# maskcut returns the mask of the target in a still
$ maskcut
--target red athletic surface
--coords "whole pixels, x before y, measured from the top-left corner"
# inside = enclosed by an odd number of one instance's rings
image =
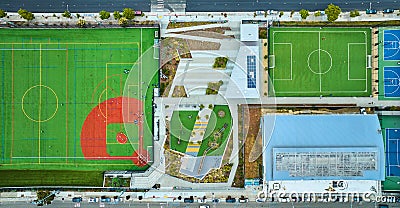
[[[101,103],[94,107],[87,117],[82,127],[81,138],[81,147],[85,159],[94,160],[132,160],[135,165],[139,166],[143,166],[147,164],[148,158],[149,156],[147,151],[143,149],[143,134],[139,133],[139,149],[134,152],[132,156],[111,156],[107,153],[106,134],[108,124],[117,123],[134,123],[135,120],[141,120],[137,123],[139,132],[143,132],[143,117],[141,116],[143,112],[142,108],[143,104],[140,100],[134,98],[118,97],[109,99]],[[126,140],[125,143],[129,139],[124,135]],[[121,134],[121,138],[123,138]]]

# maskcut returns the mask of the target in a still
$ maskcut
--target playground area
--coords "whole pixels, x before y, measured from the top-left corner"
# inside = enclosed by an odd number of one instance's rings
[[[0,114],[3,118],[0,122],[1,136],[0,170],[69,170],[92,171],[119,170],[145,170],[151,165],[153,154],[153,118],[152,107],[153,90],[158,84],[158,62],[153,54],[149,57],[139,58],[147,51],[158,53],[153,49],[157,28],[119,28],[112,29],[2,29],[0,33],[2,37],[0,41],[1,97],[3,101],[0,106]]]
[[[178,110],[173,112],[170,124],[170,147],[171,149],[193,157],[210,156],[219,156],[223,155],[229,137],[231,132],[232,120],[231,114],[228,106],[222,105],[214,105],[216,106],[203,107],[197,110]]]
[[[270,94],[275,94],[275,96],[371,96],[371,30],[368,28],[332,28],[323,27],[319,28],[269,28],[269,73],[271,77],[272,83]]]

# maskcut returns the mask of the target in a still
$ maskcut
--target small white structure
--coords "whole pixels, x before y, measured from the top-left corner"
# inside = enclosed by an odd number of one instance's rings
[[[259,40],[258,33],[259,28],[258,24],[241,24],[240,29],[240,41],[244,42],[249,41],[257,41]]]

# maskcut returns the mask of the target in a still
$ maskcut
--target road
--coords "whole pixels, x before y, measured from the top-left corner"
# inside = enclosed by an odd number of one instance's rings
[[[382,10],[386,8],[390,8],[397,9],[399,4],[397,0],[366,1],[364,0],[295,0],[278,0],[280,1],[272,0],[213,0],[211,4],[209,0],[187,0],[187,5],[186,12],[205,11],[250,11],[267,10],[269,9],[281,11],[281,10],[285,11],[305,9],[312,11],[317,10],[324,10],[329,3],[333,3],[340,6],[342,9],[342,11],[347,11],[355,9],[362,10],[369,8],[369,3],[372,2],[372,7],[378,10]]]
[[[186,0],[187,3],[186,12],[202,12],[241,11],[248,11],[267,10],[271,9],[276,10],[283,10],[287,11],[294,10],[307,9],[312,11],[317,10],[322,10],[331,2],[340,6],[344,12],[354,9],[363,10],[369,8],[370,1],[364,0],[321,0],[317,1],[313,0],[284,0],[280,1],[272,0],[215,0],[211,2],[208,0]],[[64,0],[0,0],[0,8],[9,11],[16,11],[21,7],[33,12],[46,12],[50,13],[57,12],[62,12],[66,10],[68,4],[68,9],[72,12],[81,12],[96,13],[103,9],[110,11],[121,10],[126,7],[134,8],[135,10],[150,11],[150,0]],[[400,0],[377,0],[371,1],[373,9],[381,10],[388,8],[398,9],[399,2]],[[168,2],[168,0],[164,0],[164,4]]]
[[[207,203],[211,208],[215,207],[219,208],[240,207],[247,208],[254,207],[277,208],[348,208],[352,207],[357,208],[374,208],[376,204],[372,203],[360,203],[362,204],[354,203],[292,203],[260,203],[250,202],[241,204],[239,203],[232,204],[228,203],[219,203],[217,204]],[[140,208],[165,208],[169,207],[182,208],[198,208],[200,204],[198,203],[189,204],[181,203],[170,203],[167,205],[166,203],[152,202],[151,203],[143,202],[132,203],[126,202],[127,203],[111,204],[105,204],[105,207],[116,208],[127,208],[131,207]],[[28,204],[25,202],[9,202],[0,204],[0,207],[9,208],[21,208],[38,207],[32,204]],[[69,202],[54,201],[53,204],[44,207],[50,208],[54,207],[61,208],[70,208],[74,207],[75,203]],[[95,208],[99,207],[99,203],[92,203],[82,202],[80,205],[85,208]],[[389,204],[389,208],[399,208],[400,206],[397,204]]]

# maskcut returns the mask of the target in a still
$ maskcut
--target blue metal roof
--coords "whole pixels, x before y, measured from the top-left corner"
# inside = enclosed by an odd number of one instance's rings
[[[336,179],[379,180],[384,180],[384,146],[379,121],[377,115],[347,114],[339,115],[267,115],[262,118],[264,154],[264,172],[266,180],[286,180],[315,179],[319,180]],[[289,176],[289,172],[276,171],[275,163],[280,152],[293,152],[297,152],[315,154],[320,153],[325,154],[330,152],[340,154],[344,153],[352,155],[354,151],[356,156],[360,152],[374,152],[376,159],[376,169],[364,171],[358,176],[310,176],[306,177],[296,176]]]
[[[247,87],[250,88],[256,88],[256,56],[254,55],[250,55],[252,56],[247,56],[247,63],[246,61],[247,69]]]

